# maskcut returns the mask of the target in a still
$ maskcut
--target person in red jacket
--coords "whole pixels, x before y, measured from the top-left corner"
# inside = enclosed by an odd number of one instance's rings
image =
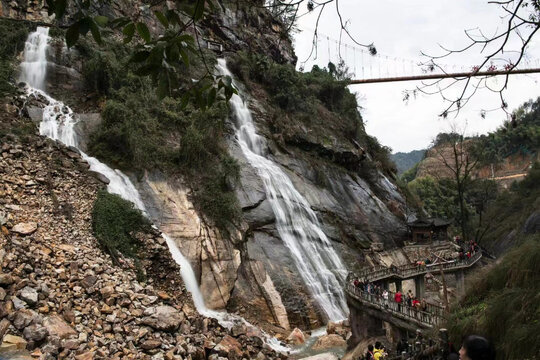
[[[402,294],[400,290],[398,290],[395,295],[394,298],[395,301],[398,305],[398,311],[402,312],[401,311],[401,305],[403,300],[402,299]]]

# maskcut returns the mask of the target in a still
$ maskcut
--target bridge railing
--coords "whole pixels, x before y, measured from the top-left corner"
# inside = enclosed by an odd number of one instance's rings
[[[440,264],[419,265],[415,263],[398,266],[385,267],[380,265],[373,267],[362,269],[356,276],[360,279],[364,279],[371,282],[384,279],[390,277],[411,278],[425,273],[437,271],[442,267],[443,270],[452,270],[469,267],[478,261],[482,256],[482,252],[478,251],[470,258],[462,260],[455,260]]]
[[[442,322],[444,318],[444,309],[437,305],[429,303],[425,311],[424,311],[417,308],[408,306],[404,303],[399,304],[394,301],[394,293],[389,293],[389,299],[387,300],[383,299],[380,295],[369,293],[355,286],[351,283],[348,283],[346,287],[347,294],[360,301],[369,303],[371,306],[383,311],[388,312],[395,316],[409,320],[414,320],[430,327],[438,324]]]

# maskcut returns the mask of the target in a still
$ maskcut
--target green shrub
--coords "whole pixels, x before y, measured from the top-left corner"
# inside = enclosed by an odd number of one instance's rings
[[[230,111],[225,101],[217,101],[215,105],[206,110],[196,109],[190,105],[184,108],[179,99],[169,97],[159,100],[155,94],[151,80],[134,75],[130,72],[124,45],[108,39],[106,45],[97,49],[88,41],[81,41],[77,48],[81,55],[86,58],[83,72],[88,86],[99,94],[108,97],[102,112],[102,121],[98,129],[91,135],[88,147],[90,153],[98,158],[119,168],[140,172],[146,170],[157,169],[171,176],[180,175],[193,190],[194,205],[206,216],[223,229],[239,219],[240,209],[233,192],[234,183],[238,178],[238,165],[227,155],[228,151],[224,140],[224,122]],[[193,63],[191,68],[195,71],[200,71],[202,64]],[[186,74],[187,81],[191,81],[192,74]],[[215,61],[215,57],[212,56],[206,60]]]
[[[8,19],[0,19],[0,96],[5,96],[13,94],[16,88],[13,86],[15,69],[15,60],[19,53],[24,50],[24,45],[30,31],[35,27],[30,24],[25,22],[18,22]]]
[[[452,310],[448,323],[449,332],[454,342],[459,343],[462,336],[475,333],[484,335],[492,339],[497,347],[498,359],[534,359],[540,352],[540,268],[537,263],[540,256],[540,235],[536,234],[523,239],[524,243],[507,254],[502,261],[484,274],[471,286],[462,302]]]
[[[100,190],[95,201],[92,212],[92,227],[94,235],[102,247],[107,250],[116,262],[119,253],[126,256],[136,258],[138,248],[140,243],[136,236],[137,233],[151,233],[151,224],[147,218],[130,202],[123,199],[119,195],[109,193],[104,190]]]

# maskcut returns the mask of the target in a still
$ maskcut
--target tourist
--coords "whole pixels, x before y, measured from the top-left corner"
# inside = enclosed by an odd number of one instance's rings
[[[403,299],[402,298],[402,294],[400,290],[398,290],[395,295],[394,298],[394,299],[398,306],[398,311],[401,312],[402,310],[402,303]]]
[[[384,345],[381,345],[381,353],[382,357],[381,358],[383,359],[387,357],[388,356],[388,352],[387,354],[386,349]]]
[[[397,347],[397,354],[398,356],[402,355],[403,352],[408,352],[408,343],[406,338],[404,337],[398,342]]]
[[[424,343],[424,340],[422,332],[420,329],[417,329],[416,332],[416,336],[414,340],[414,344],[416,345],[417,343],[421,345]]]
[[[420,308],[420,301],[416,298],[418,297],[414,297],[414,299],[412,301],[412,307],[414,311],[414,316],[417,317],[418,317],[418,311]]]
[[[426,320],[427,312],[427,303],[425,299],[423,298],[420,303],[420,308],[422,321],[424,321]]]
[[[495,360],[495,351],[492,345],[488,340],[483,337],[475,335],[470,335],[463,341],[461,349],[459,350],[460,360]]]
[[[356,289],[357,288],[358,288],[360,284],[360,282],[358,278],[355,278],[353,282],[353,283]]]
[[[383,358],[384,356],[384,351],[382,345],[378,340],[375,344],[374,350],[373,352],[373,356],[375,360],[379,360]]]
[[[382,294],[383,299],[385,308],[388,308],[389,306],[388,300],[389,298],[389,293],[385,288]]]
[[[406,301],[408,306],[411,307],[412,305],[412,301],[414,296],[413,295],[412,290],[409,290],[407,294],[407,298]]]
[[[368,344],[368,350],[365,357],[366,359],[367,360],[373,360],[374,358],[374,346],[370,344],[369,346]]]

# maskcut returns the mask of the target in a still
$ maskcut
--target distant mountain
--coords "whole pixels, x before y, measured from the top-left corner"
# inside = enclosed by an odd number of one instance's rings
[[[423,159],[425,154],[426,150],[415,150],[406,153],[400,152],[391,155],[392,159],[396,165],[398,171],[398,175],[400,175],[411,168]]]

